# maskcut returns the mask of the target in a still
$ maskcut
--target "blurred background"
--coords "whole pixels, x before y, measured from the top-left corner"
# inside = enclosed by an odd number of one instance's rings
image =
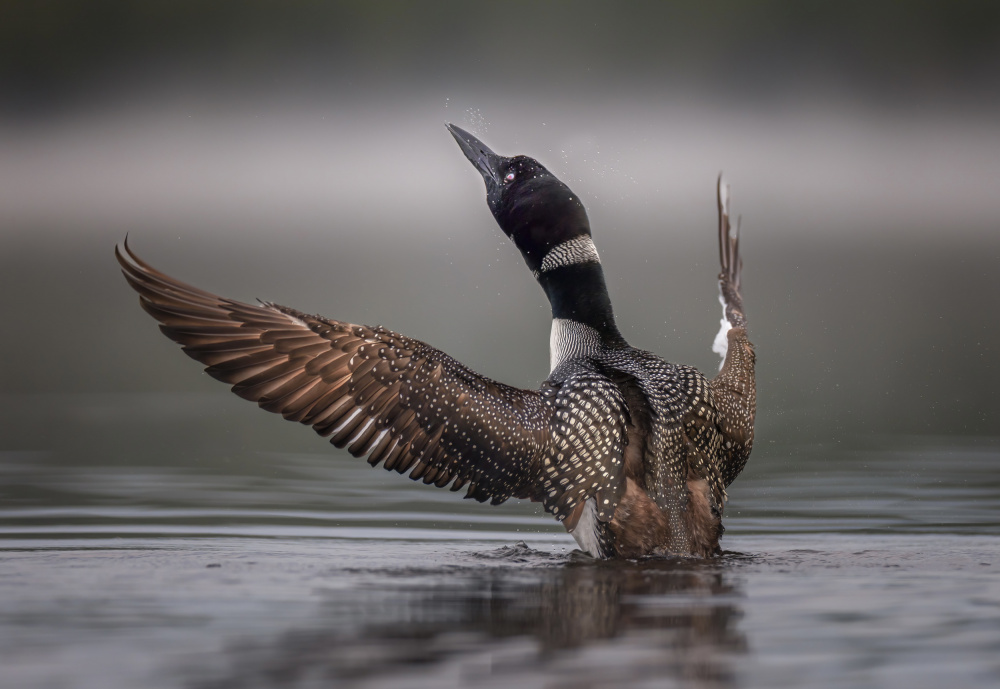
[[[549,314],[544,296],[487,212],[481,181],[442,125],[454,121],[502,153],[534,155],[570,184],[587,204],[623,332],[633,344],[712,372],[718,361],[709,349],[718,325],[715,177],[724,170],[743,224],[745,301],[758,354],[758,446],[748,473],[787,470],[812,451],[832,462],[848,447],[929,443],[991,445],[997,433],[1000,227],[1000,5],[989,1],[691,2],[631,5],[595,2],[481,3],[7,0],[0,5],[0,272],[5,330],[0,342],[0,446],[10,458],[44,455],[80,467],[161,459],[167,465],[188,456],[236,457],[249,451],[327,451],[312,434],[251,409],[205,376],[157,331],[118,272],[111,249],[127,235],[140,255],[167,272],[227,297],[268,299],[343,320],[382,324],[440,347],[477,370],[511,384],[534,387],[547,375]]]

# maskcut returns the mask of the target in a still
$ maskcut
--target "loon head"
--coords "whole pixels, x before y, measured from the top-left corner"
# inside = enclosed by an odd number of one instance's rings
[[[482,175],[486,186],[488,205],[499,226],[521,252],[527,265],[536,275],[542,271],[543,261],[552,249],[573,240],[590,245],[591,230],[585,208],[575,193],[535,159],[522,155],[507,157],[498,155],[472,134],[449,123],[447,127],[466,156]]]

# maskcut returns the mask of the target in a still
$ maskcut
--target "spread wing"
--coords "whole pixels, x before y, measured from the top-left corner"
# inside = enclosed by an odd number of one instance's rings
[[[734,233],[731,224],[729,206],[729,190],[720,175],[718,187],[719,238],[721,271],[719,276],[720,296],[723,307],[722,329],[717,337],[715,350],[724,356],[719,374],[709,383],[713,399],[718,410],[718,423],[722,436],[719,452],[719,472],[724,485],[728,486],[744,468],[751,452],[753,443],[756,401],[755,378],[755,350],[747,335],[747,321],[744,314],[741,287],[742,260],[739,248],[739,222]]]
[[[468,486],[467,497],[498,504],[511,497],[530,497],[539,474],[542,451],[545,447],[553,405],[544,402],[539,392],[509,387],[475,373],[446,354],[422,342],[381,328],[343,323],[269,303],[253,305],[223,298],[180,282],[145,264],[126,244],[115,253],[129,284],[139,293],[141,306],[161,324],[159,328],[191,357],[206,365],[208,375],[231,385],[234,393],[290,420],[302,422],[358,458],[367,455],[370,464],[409,474],[410,478],[454,490]]]

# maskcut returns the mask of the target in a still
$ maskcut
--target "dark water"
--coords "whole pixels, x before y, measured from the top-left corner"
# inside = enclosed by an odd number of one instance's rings
[[[236,441],[220,452],[198,442],[196,418],[208,408],[230,409],[220,395],[48,396],[43,402],[85,448],[2,453],[0,473],[0,685],[14,687],[187,687],[199,689],[288,686],[411,687],[892,687],[991,686],[1000,680],[1000,446],[989,440],[898,436],[868,439],[854,448],[768,443],[731,492],[723,557],[710,561],[595,562],[576,552],[569,536],[530,504],[513,504],[491,509],[409,481],[333,452],[287,453],[241,449]],[[122,450],[132,441],[121,420],[141,430],[167,417],[177,435],[139,456]]]

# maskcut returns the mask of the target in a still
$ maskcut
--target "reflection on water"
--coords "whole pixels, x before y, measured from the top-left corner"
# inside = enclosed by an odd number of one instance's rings
[[[555,546],[535,548],[478,541],[446,542],[281,538],[0,539],[0,675],[6,687],[60,687],[230,689],[249,687],[805,687],[889,687],[994,686],[1000,678],[1000,578],[1000,537],[987,536],[806,534],[757,536],[733,539],[754,556],[730,555],[708,562],[671,560],[599,564]]]
[[[525,686],[543,681],[558,681],[553,686],[629,686],[646,679],[683,680],[690,686],[731,686],[733,655],[745,652],[745,639],[736,627],[740,617],[737,590],[719,565],[678,561],[615,563],[571,562],[564,564],[520,544],[478,557],[503,560],[530,568],[490,567],[450,573],[437,570],[408,570],[373,574],[372,581],[349,594],[325,593],[316,618],[308,627],[285,632],[276,639],[235,645],[226,651],[232,671],[225,677],[195,684],[202,689],[255,686],[263,676],[296,686],[308,679],[353,682],[379,677],[380,685],[441,686],[442,678],[457,677],[476,686]]]

